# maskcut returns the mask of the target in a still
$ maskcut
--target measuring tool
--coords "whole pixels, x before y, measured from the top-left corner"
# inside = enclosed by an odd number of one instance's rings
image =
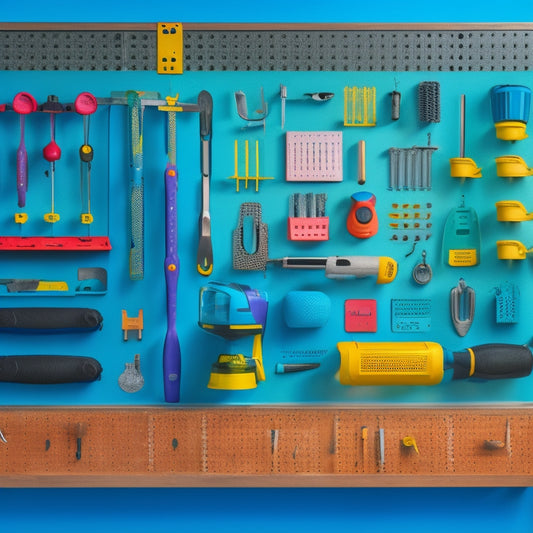
[[[363,278],[368,276],[377,275],[377,284],[384,284],[389,283],[395,279],[397,271],[397,264],[395,260],[389,257],[383,256],[330,256],[328,257],[286,257],[278,259],[269,259],[268,262],[273,262],[279,264],[284,268],[301,269],[318,269],[325,270],[326,277],[333,279]]]
[[[197,269],[200,274],[207,276],[211,274],[213,269],[213,255],[211,233],[210,198],[211,166],[211,150],[212,128],[213,100],[209,92],[205,91],[201,91],[198,97],[198,104],[200,112],[200,141],[201,159],[202,201],[201,212],[199,220],[199,232],[200,234],[197,255]]]
[[[434,385],[446,381],[464,379],[490,380],[525,377],[530,375],[533,365],[532,351],[528,346],[511,344],[484,344],[456,352],[449,350],[434,342],[356,342],[351,341],[337,343],[341,358],[339,374],[340,383],[344,385]]]
[[[254,337],[252,355],[251,359],[241,354],[221,354],[216,363],[213,364],[208,387],[215,389],[240,390],[255,388],[258,381],[265,381],[265,376],[262,355],[262,340],[266,325],[268,305],[268,297],[266,293],[248,286],[234,283],[209,282],[207,286],[201,287],[200,292],[199,326],[206,331],[222,337],[229,340],[233,340],[252,335]]]
[[[361,191],[351,195],[352,205],[347,218],[346,225],[348,232],[356,238],[365,239],[374,236],[377,232],[379,227],[377,214],[375,209],[376,199],[375,195],[366,191]]]
[[[18,204],[21,208],[25,206],[26,198],[26,194],[28,187],[28,157],[25,145],[25,115],[29,114],[36,111],[38,106],[34,97],[30,94],[26,92],[21,92],[14,96],[12,104],[14,111],[20,114],[20,142],[17,151],[17,182]]]
[[[46,103],[41,106],[43,112],[48,112],[50,115],[50,133],[51,141],[43,148],[43,156],[50,164],[51,196],[51,212],[45,214],[44,217],[45,221],[52,224],[60,220],[59,214],[55,212],[55,162],[59,160],[61,156],[61,150],[55,140],[55,115],[63,111],[63,107],[58,101],[57,95],[49,95]]]
[[[90,115],[96,112],[98,106],[96,98],[90,92],[82,92],[77,97],[74,104],[76,112],[83,116],[83,123],[84,141],[79,150],[80,162],[80,186],[82,205],[82,212],[80,218],[82,224],[90,224],[94,221],[91,212],[91,165],[94,155],[93,149],[89,142]],[[84,189],[86,189],[86,208],[84,212],[85,201],[84,200]]]

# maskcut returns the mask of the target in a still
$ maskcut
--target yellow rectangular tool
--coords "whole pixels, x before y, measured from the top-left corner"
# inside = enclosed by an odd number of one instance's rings
[[[183,74],[183,28],[181,23],[158,23],[157,32],[157,74]]]

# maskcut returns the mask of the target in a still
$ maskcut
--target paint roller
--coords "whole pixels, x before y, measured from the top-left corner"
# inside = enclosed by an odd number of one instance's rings
[[[511,344],[485,344],[458,351],[451,351],[434,342],[361,342],[349,341],[336,344],[340,354],[339,382],[344,385],[435,385],[443,381],[465,379],[490,380],[525,377],[531,374],[533,364],[532,350],[527,346]]]

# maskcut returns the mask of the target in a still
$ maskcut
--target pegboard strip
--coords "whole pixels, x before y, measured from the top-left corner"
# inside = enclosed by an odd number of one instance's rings
[[[383,25],[331,24],[318,25],[302,24],[222,24],[216,25],[184,24],[184,70],[191,71],[525,71],[530,69],[533,40],[533,24],[492,25],[474,24]],[[101,24],[88,25],[18,24],[0,24],[0,70],[155,71],[157,66],[157,38],[155,25]]]
[[[530,445],[533,435],[533,412],[530,407],[347,407],[343,406],[313,407],[233,407],[210,408],[5,408],[0,416],[0,427],[7,443],[0,443],[0,486],[391,486],[533,486],[533,453]]]

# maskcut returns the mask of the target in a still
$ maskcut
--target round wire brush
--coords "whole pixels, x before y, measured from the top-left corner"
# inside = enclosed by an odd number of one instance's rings
[[[439,82],[429,81],[419,83],[418,88],[418,108],[419,120],[422,122],[431,122],[436,123],[440,122],[440,86]]]

